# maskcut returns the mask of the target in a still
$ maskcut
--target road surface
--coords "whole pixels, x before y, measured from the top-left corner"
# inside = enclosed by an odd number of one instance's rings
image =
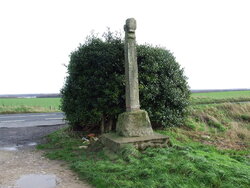
[[[14,149],[12,150],[24,148],[28,146],[34,145],[43,141],[44,136],[64,126],[65,126],[64,116],[63,113],[32,113],[28,114],[14,114],[0,115],[0,150],[5,148],[6,149]]]
[[[3,127],[11,128],[16,127],[14,128],[23,127],[32,127],[37,126],[52,125],[56,125],[65,124],[64,119],[63,121],[64,117],[63,113],[31,113],[27,114],[14,114],[0,115],[0,128]]]

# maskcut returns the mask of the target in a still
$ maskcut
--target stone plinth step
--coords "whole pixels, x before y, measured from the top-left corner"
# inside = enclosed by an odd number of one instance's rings
[[[100,140],[102,143],[104,145],[114,152],[119,151],[119,150],[123,145],[130,144],[134,145],[136,149],[142,150],[148,147],[168,147],[169,143],[169,137],[158,133],[154,133],[151,135],[136,137],[127,137],[119,136],[118,134],[114,133],[107,133],[109,134],[104,134],[100,139]]]

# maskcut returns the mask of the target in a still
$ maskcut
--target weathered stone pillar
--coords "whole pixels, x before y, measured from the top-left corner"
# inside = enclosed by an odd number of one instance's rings
[[[125,67],[126,87],[126,111],[128,112],[138,110],[140,109],[139,98],[139,94],[138,73],[138,68],[137,61],[135,33],[136,27],[136,20],[132,18],[126,20],[126,24],[124,25],[125,37]]]
[[[126,112],[119,115],[116,127],[116,130],[119,135],[128,137],[135,136],[142,136],[154,134],[151,125],[150,120],[146,111],[140,110],[139,95],[138,72],[138,67],[137,62],[135,33],[136,27],[136,21],[134,18],[126,19],[126,23],[124,27],[125,33],[125,67],[126,89]]]

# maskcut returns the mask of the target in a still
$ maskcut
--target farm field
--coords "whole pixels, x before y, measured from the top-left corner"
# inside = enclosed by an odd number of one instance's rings
[[[214,103],[233,102],[241,102],[250,101],[250,91],[227,91],[223,92],[217,92],[199,93],[192,93],[191,96],[191,104],[205,104]]]
[[[56,112],[61,110],[59,108],[60,104],[60,98],[0,98],[0,114],[7,113],[22,113],[43,112]],[[197,93],[192,93],[191,96],[191,105],[204,104],[218,103],[237,102],[243,102],[250,101],[250,91],[227,91],[223,92],[219,92]]]
[[[59,108],[60,104],[60,98],[0,98],[0,113],[23,113],[42,112],[56,112],[61,110]]]
[[[215,99],[230,98],[236,98],[247,97],[245,98],[249,97],[250,99],[250,91],[227,91],[223,92],[215,92],[199,93],[192,93],[192,97],[207,97]]]

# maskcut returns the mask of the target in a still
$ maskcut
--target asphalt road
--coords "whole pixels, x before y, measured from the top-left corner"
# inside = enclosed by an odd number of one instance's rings
[[[64,119],[63,121],[64,116],[63,113],[30,113],[28,114],[14,114],[0,115],[0,128],[3,127],[9,128],[14,127],[18,128],[21,127],[29,127],[49,125],[54,125],[65,124]]]
[[[31,114],[16,114],[0,115],[0,150],[13,150],[25,148],[35,145],[44,141],[44,136],[52,132],[65,126],[64,116],[63,113],[33,113]]]

